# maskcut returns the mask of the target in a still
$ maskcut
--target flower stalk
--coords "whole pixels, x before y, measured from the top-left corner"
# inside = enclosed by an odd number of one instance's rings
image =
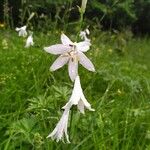
[[[56,140],[56,142],[63,141],[65,137],[68,144],[69,142],[70,144],[69,136],[67,131],[68,127],[69,114],[71,113],[70,122],[70,128],[72,132],[73,121],[74,111],[72,107],[76,106],[80,113],[84,114],[85,112],[85,108],[89,110],[90,111],[95,111],[91,106],[91,105],[84,96],[80,81],[80,78],[78,74],[78,64],[80,64],[85,68],[90,71],[94,72],[95,68],[92,62],[88,59],[84,53],[85,52],[87,52],[90,48],[91,44],[91,40],[86,36],[90,34],[90,33],[88,29],[81,31],[82,26],[87,3],[87,0],[82,0],[81,8],[79,7],[80,16],[79,23],[79,28],[81,32],[77,35],[77,39],[80,35],[80,38],[84,41],[78,42],[72,42],[66,35],[62,33],[61,36],[61,44],[56,44],[48,47],[44,47],[44,50],[48,53],[56,55],[60,55],[59,56],[54,62],[51,66],[50,69],[52,71],[58,70],[66,64],[68,63],[68,70],[69,76],[72,82],[74,82],[74,85],[71,96],[68,102],[61,108],[65,110],[64,111],[62,115],[62,116],[54,129],[47,137],[48,138],[52,138],[52,140]]]
[[[80,16],[79,25],[79,30],[81,31],[83,23],[84,16],[85,10],[86,12],[87,0],[82,0],[81,8],[79,7]]]

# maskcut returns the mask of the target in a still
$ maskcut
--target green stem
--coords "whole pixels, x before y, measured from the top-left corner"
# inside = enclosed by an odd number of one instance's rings
[[[107,96],[109,91],[114,84],[116,80],[113,80],[109,85],[108,83],[107,90],[106,88],[105,92],[101,98],[101,102],[99,103],[98,108],[100,108]]]
[[[83,22],[83,18],[84,14],[81,10],[80,14],[79,27],[79,31],[77,36],[77,40],[78,42],[80,32],[82,28]]]
[[[82,11],[80,14],[80,28],[79,28],[81,31],[83,22],[83,17],[84,13]]]

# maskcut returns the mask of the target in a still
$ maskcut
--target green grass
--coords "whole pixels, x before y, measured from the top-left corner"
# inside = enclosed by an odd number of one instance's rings
[[[17,33],[10,31],[0,31],[0,136],[0,149],[9,150],[27,150],[31,149],[50,150],[92,150],[150,150],[150,71],[150,65],[149,61],[150,57],[149,49],[150,45],[150,39],[146,38],[127,38],[121,35],[114,35],[107,33],[95,31],[92,36],[92,45],[91,49],[87,54],[94,64],[96,68],[96,73],[89,72],[80,66],[79,71],[82,87],[88,100],[96,111],[92,112],[86,111],[85,115],[80,114],[75,107],[73,110],[73,119],[71,124],[68,128],[71,144],[65,144],[61,142],[57,143],[46,137],[54,128],[62,113],[61,107],[66,103],[69,98],[72,88],[72,84],[68,76],[67,70],[67,66],[55,72],[50,72],[49,68],[56,57],[52,55],[48,54],[43,51],[43,47],[60,42],[60,32],[50,32],[46,34],[38,33],[34,35],[35,46],[28,49],[24,49],[25,39],[18,37]],[[72,35],[72,40],[76,37]]]

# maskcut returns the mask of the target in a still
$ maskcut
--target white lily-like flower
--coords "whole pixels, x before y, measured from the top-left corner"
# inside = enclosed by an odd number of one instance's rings
[[[55,61],[50,68],[51,71],[54,71],[62,67],[67,63],[68,63],[68,68],[69,76],[73,82],[78,74],[78,62],[84,67],[88,70],[94,72],[95,70],[94,65],[92,63],[86,56],[83,52],[84,52],[88,51],[91,45],[92,44],[88,41],[83,41],[78,43],[74,42],[74,43],[64,34],[61,35],[61,40],[62,44],[59,44],[53,45],[49,47],[45,47],[44,50],[49,53],[56,55],[60,54],[60,55]]]
[[[19,28],[17,26],[16,31],[19,32],[19,36],[21,36],[26,37],[27,35],[26,27],[28,26],[24,26]]]
[[[25,48],[27,48],[34,45],[33,38],[31,34],[29,37],[28,35],[28,39],[27,37]]]
[[[61,118],[54,129],[47,137],[47,138],[51,137],[53,141],[54,140],[56,139],[56,142],[60,142],[59,141],[64,139],[64,136],[66,136],[67,143],[70,143],[69,138],[67,131],[68,122],[70,107],[69,109],[65,109]]]
[[[86,36],[90,34],[90,33],[89,29],[85,29],[84,31],[81,31],[79,36],[80,36],[82,40],[89,42],[90,42],[90,39]]]
[[[67,110],[71,108],[73,104],[74,105],[78,105],[77,106],[80,112],[84,114],[84,108],[86,108],[90,110],[90,111],[94,111],[96,110],[92,109],[90,104],[85,97],[83,93],[82,86],[81,88],[80,79],[78,75],[75,80],[73,91],[69,101],[68,102],[63,108],[63,109]]]
[[[69,114],[70,110],[73,105],[77,105],[78,108],[80,112],[84,114],[84,108],[86,108],[90,110],[90,111],[94,111],[96,110],[92,109],[90,104],[86,99],[83,93],[83,91],[81,87],[80,80],[79,76],[77,76],[75,80],[73,91],[69,101],[67,103],[63,108],[64,110],[64,112],[60,120],[57,124],[53,131],[46,137],[48,138],[52,138],[52,140],[55,140],[55,138],[58,143],[60,140],[64,140],[64,136],[65,136],[68,143],[70,143],[69,138],[67,131],[68,122]]]

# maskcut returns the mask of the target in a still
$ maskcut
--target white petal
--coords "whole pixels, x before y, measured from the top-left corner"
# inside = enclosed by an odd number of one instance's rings
[[[55,55],[60,54],[66,53],[66,52],[70,51],[72,47],[61,44],[55,44],[57,45],[53,45],[49,47],[44,47],[44,50],[47,52]]]
[[[73,43],[66,35],[62,33],[61,36],[61,41],[63,45],[73,45]]]
[[[92,109],[90,104],[86,99],[83,93],[81,95],[81,99],[84,104],[85,107],[91,111],[95,111],[96,110]]]
[[[79,76],[77,76],[74,83],[74,86],[71,97],[67,103],[63,108],[63,109],[67,110],[65,109],[69,109],[69,111],[72,106],[73,105],[77,105],[77,106],[80,111],[80,112],[84,114],[84,107],[85,107],[91,111],[95,111],[95,110],[91,108],[91,106],[87,100],[86,99],[83,93],[82,86],[81,88],[80,80]]]
[[[78,74],[78,61],[76,59],[74,60],[71,58],[70,58],[68,66],[69,75],[71,80],[74,81],[76,77]]]
[[[33,38],[31,34],[27,39],[26,42],[25,48],[27,48],[34,45]]]
[[[66,110],[67,108],[69,111],[72,106],[72,104],[70,100],[61,108],[64,109]]]
[[[85,31],[88,36],[90,33],[89,29],[86,29]]]
[[[16,29],[16,31],[20,31],[20,28],[16,27],[15,31]]]
[[[19,32],[19,36],[27,37],[25,36],[27,36],[27,32],[24,30],[20,29]]]
[[[27,26],[22,26],[24,27],[18,28],[18,27],[14,30],[19,31],[19,36],[27,37],[25,36],[27,36],[26,27]]]
[[[81,52],[78,52],[78,55],[80,64],[88,70],[94,72],[95,70],[94,66],[90,60],[86,57],[86,55]]]
[[[19,36],[23,36],[23,33],[21,29],[19,32]]]
[[[82,91],[81,87],[80,82],[79,76],[78,75],[75,79],[74,85],[71,96],[69,100],[66,104],[66,105],[61,108],[65,109],[69,109],[73,106],[71,105],[77,105],[80,100]]]
[[[47,137],[47,138],[51,137],[53,141],[54,139],[55,141],[55,138],[58,143],[61,139],[62,141],[65,134],[66,138],[66,139],[68,143],[70,143],[69,138],[67,131],[68,122],[69,114],[69,110],[64,110],[64,112],[60,120],[57,124],[55,128],[52,132],[53,133],[50,133]]]
[[[91,111],[95,111],[96,110],[92,109],[90,104],[86,99],[83,93],[83,92],[80,81],[80,77],[78,76],[77,76],[75,81],[77,85],[78,91],[79,94],[80,92],[80,100],[78,102],[78,108],[82,114],[83,112],[84,114],[84,106]],[[82,103],[81,101],[82,99]]]
[[[23,33],[24,38],[25,37],[27,36],[27,32],[25,30]]]
[[[84,113],[84,104],[82,100],[81,99],[78,103],[77,107],[80,111],[83,115]]]
[[[54,62],[50,68],[51,71],[54,71],[62,67],[68,62],[69,58],[70,57],[66,57],[61,55],[61,56],[58,57]]]
[[[85,41],[90,43],[92,41],[86,37],[85,36]]]
[[[25,26],[21,27],[22,30],[26,30],[26,26],[27,28],[26,24]]]
[[[91,43],[87,41],[83,41],[83,42],[76,43],[77,52],[78,51],[85,52],[89,50],[91,45]]]
[[[68,119],[69,117],[67,117],[65,129],[64,130],[67,142],[67,143],[71,143],[69,139],[69,136],[67,132],[68,124]],[[67,115],[69,116],[69,114]]]
[[[85,39],[86,34],[85,31],[80,31],[80,35],[78,35],[82,38],[80,39]]]

